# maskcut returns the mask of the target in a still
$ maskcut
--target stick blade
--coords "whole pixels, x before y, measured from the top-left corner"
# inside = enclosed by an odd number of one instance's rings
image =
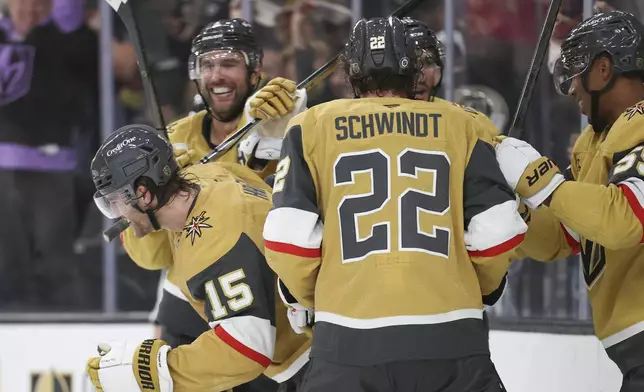
[[[128,0],[104,0],[111,6],[109,7],[113,8],[117,13],[120,7],[128,2]]]

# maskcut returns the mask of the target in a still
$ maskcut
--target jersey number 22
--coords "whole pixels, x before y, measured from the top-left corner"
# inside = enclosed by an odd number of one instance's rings
[[[392,252],[390,222],[381,222],[372,226],[370,235],[361,239],[358,232],[358,219],[363,216],[370,215],[382,210],[388,202],[392,202],[391,187],[392,179],[397,178],[390,173],[397,168],[397,176],[417,179],[419,171],[433,172],[433,185],[429,191],[412,188],[407,188],[392,201],[397,203],[398,233],[398,251],[406,251],[421,252],[444,258],[448,258],[450,242],[450,229],[434,226],[431,233],[423,232],[419,225],[421,212],[437,215],[443,215],[450,209],[450,160],[444,152],[436,151],[426,151],[407,148],[398,155],[393,170],[390,156],[382,150],[378,149],[341,154],[336,161],[334,167],[334,183],[336,187],[354,184],[356,173],[369,173],[371,178],[371,192],[357,195],[345,195],[338,206],[341,250],[343,263],[355,262],[363,260],[372,254],[387,253]]]

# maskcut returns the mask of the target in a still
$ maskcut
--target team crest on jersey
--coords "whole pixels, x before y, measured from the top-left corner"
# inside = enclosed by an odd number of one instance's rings
[[[628,109],[624,115],[625,116],[627,117],[627,120],[630,120],[637,115],[644,115],[644,104],[640,103],[639,103]]]
[[[202,238],[202,229],[207,228],[213,228],[210,224],[206,223],[210,218],[205,216],[205,211],[203,211],[197,216],[191,217],[191,222],[184,227],[184,231],[186,232],[186,238],[191,238],[191,243],[193,246],[196,237]]]

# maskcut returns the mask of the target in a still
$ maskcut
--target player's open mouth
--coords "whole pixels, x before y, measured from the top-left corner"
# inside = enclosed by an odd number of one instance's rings
[[[218,99],[222,99],[226,100],[227,99],[231,99],[233,95],[233,89],[228,87],[215,87],[211,89],[211,94]]]

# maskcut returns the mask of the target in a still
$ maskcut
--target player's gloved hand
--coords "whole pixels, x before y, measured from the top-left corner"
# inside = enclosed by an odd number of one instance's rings
[[[238,150],[243,153],[247,160],[251,157],[267,160],[278,160],[280,157],[280,153],[283,139],[261,135],[257,130],[250,133],[239,145]]]
[[[181,169],[191,165],[199,159],[202,158],[197,156],[195,150],[191,149],[187,144],[183,143],[176,143],[172,145],[175,159]]]
[[[290,324],[295,333],[300,334],[306,333],[309,336],[312,332],[312,326],[314,323],[314,313],[313,309],[309,309],[299,304],[295,298],[290,293],[287,288],[278,277],[278,291],[282,300],[287,306],[287,316]]]
[[[247,100],[244,112],[246,121],[249,122],[256,118],[264,120],[257,128],[262,136],[277,138],[283,138],[287,128],[288,121],[294,116],[306,110],[307,98],[306,89],[295,90],[295,82],[282,78],[275,78],[266,85]]]
[[[86,369],[89,377],[98,392],[137,392],[149,390],[164,392],[173,392],[173,381],[170,374],[167,362],[167,353],[172,348],[163,341],[156,339],[149,339],[140,343],[128,342],[116,342],[108,344],[104,343],[99,345],[99,357],[95,357],[88,360]]]
[[[500,168],[509,186],[520,196],[522,201],[531,209],[537,209],[555,190],[565,180],[558,167],[548,158],[543,156],[528,143],[511,137],[497,137],[497,143],[495,147],[496,155]]]
[[[284,116],[293,111],[295,104],[296,83],[292,81],[278,76],[270,81],[250,98],[249,97],[250,115],[254,118],[258,118],[264,120],[269,119],[273,119]]]
[[[313,310],[305,308],[297,303],[288,306],[287,312],[287,316],[292,329],[297,334],[307,334],[312,333],[313,317]]]

